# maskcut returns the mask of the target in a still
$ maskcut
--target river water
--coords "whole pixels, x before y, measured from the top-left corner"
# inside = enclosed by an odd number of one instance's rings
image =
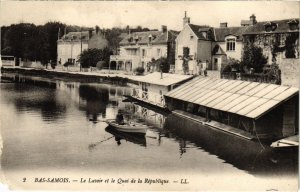
[[[31,189],[109,189],[114,190],[118,189],[170,190],[235,190],[239,189],[248,190],[288,190],[297,188],[298,164],[298,155],[296,151],[274,151],[258,142],[250,141],[220,132],[172,115],[164,114],[125,100],[123,95],[130,94],[130,87],[105,84],[83,83],[3,74],[2,79],[12,79],[0,82],[0,102],[1,132],[3,149],[1,158],[2,176],[3,181],[14,188]],[[125,134],[108,127],[104,121],[115,117],[118,112],[123,113],[126,121],[138,122],[149,126],[145,135]],[[83,185],[76,181],[82,178],[121,179],[119,184],[110,183],[101,185],[90,184]],[[126,183],[126,179],[140,179],[144,182],[147,177],[168,180],[169,184],[148,184],[142,183],[138,186]],[[48,178],[66,177],[72,182],[53,185],[48,183],[36,182],[36,178]]]

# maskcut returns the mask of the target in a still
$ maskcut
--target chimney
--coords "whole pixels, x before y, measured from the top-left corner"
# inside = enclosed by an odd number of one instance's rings
[[[257,23],[256,18],[256,17],[253,13],[250,17],[250,25],[253,25]]]
[[[220,28],[227,28],[228,24],[227,22],[222,22],[224,23],[220,23]]]
[[[163,25],[162,26],[162,32],[165,33],[167,32],[167,26]]]
[[[185,17],[183,19],[183,27],[187,24],[191,23],[190,22],[190,18],[188,16],[187,18],[187,13],[185,10]]]
[[[89,40],[92,36],[92,34],[93,30],[91,29],[89,29]]]
[[[100,30],[99,26],[96,25],[95,28],[96,34],[98,35]]]

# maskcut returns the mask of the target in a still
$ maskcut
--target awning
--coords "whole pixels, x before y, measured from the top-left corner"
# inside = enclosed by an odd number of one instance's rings
[[[214,109],[232,113],[256,119],[288,99],[299,93],[299,89],[294,87],[283,86],[271,84],[236,80],[216,79],[201,77],[197,77],[190,81],[167,93],[165,96],[176,99],[196,104],[208,107]]]

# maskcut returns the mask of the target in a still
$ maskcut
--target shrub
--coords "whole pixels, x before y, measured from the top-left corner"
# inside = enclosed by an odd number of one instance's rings
[[[134,70],[137,75],[142,75],[144,72],[146,70],[142,67],[138,67]]]
[[[263,68],[263,67],[267,62],[267,58],[263,55],[262,50],[263,49],[252,44],[251,44],[244,46],[244,51],[241,64],[249,69],[252,68],[256,71],[254,72],[262,72]]]
[[[70,64],[67,60],[63,65],[64,67],[68,67]]]
[[[231,71],[240,72],[242,70],[241,67],[241,62],[238,60],[233,58],[229,58],[227,64],[223,67],[222,72],[233,72]]]

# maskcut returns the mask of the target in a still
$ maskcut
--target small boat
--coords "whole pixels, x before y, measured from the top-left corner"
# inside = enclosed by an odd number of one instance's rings
[[[131,122],[129,123],[119,124],[114,120],[108,120],[106,121],[112,128],[113,126],[116,130],[124,132],[135,133],[146,133],[146,131],[148,127],[145,125],[137,123]]]
[[[284,138],[280,140],[273,142],[271,145],[272,148],[283,148],[298,147],[299,145],[299,136],[297,135],[293,135],[295,136],[289,136],[291,137]]]
[[[105,131],[113,135],[114,135],[115,139],[119,145],[121,140],[125,140],[141,146],[146,146],[146,142],[145,133],[131,133],[119,131],[114,128],[114,127],[109,126],[105,128]]]

